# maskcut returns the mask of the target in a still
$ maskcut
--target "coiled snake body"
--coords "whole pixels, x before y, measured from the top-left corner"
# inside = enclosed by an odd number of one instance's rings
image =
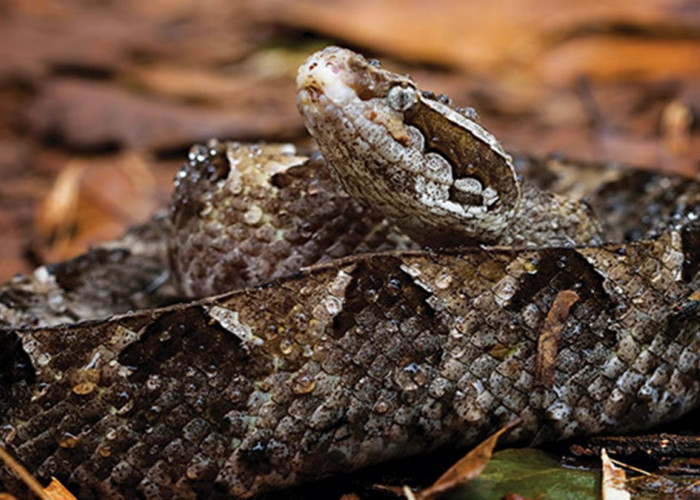
[[[0,398],[2,444],[41,480],[56,476],[80,497],[242,497],[381,461],[450,445],[471,444],[518,415],[523,421],[509,439],[548,440],[587,434],[640,429],[678,417],[700,403],[700,224],[700,184],[692,180],[555,161],[512,160],[471,115],[452,108],[444,99],[420,92],[410,78],[396,75],[345,49],[329,48],[308,58],[298,77],[300,111],[324,156],[300,157],[292,147],[214,142],[192,148],[189,161],[178,175],[170,212],[75,260],[39,269],[0,288],[0,338],[3,344]],[[3,467],[0,478],[5,489],[22,494],[18,481]],[[174,302],[181,294],[203,298]]]

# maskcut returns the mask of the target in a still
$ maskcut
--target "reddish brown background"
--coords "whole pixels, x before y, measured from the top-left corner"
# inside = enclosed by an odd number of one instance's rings
[[[253,140],[304,142],[305,133],[295,110],[293,81],[296,68],[308,53],[330,43],[346,45],[382,60],[388,67],[412,73],[423,87],[449,94],[457,104],[477,107],[483,123],[501,138],[507,149],[534,154],[560,154],[577,159],[625,163],[695,175],[700,161],[700,6],[697,1],[489,0],[469,2],[454,0],[335,0],[246,0],[110,0],[0,0],[0,282],[44,262],[63,259],[84,250],[88,244],[113,237],[167,202],[172,176],[191,143],[212,136]]]

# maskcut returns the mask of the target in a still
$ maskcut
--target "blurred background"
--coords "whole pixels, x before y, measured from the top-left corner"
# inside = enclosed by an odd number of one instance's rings
[[[236,0],[0,0],[0,282],[43,263],[73,257],[94,243],[114,237],[167,203],[174,175],[191,144],[211,137],[290,142],[310,146],[295,106],[294,79],[297,67],[310,52],[329,44],[344,45],[381,60],[390,69],[411,73],[423,88],[448,94],[457,105],[476,107],[483,124],[499,137],[508,151],[536,155],[559,155],[576,160],[619,163],[697,176],[700,156],[700,3],[696,0],[486,0],[478,1],[438,0]]]

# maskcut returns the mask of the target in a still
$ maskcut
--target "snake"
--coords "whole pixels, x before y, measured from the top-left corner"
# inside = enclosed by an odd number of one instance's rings
[[[297,73],[297,101],[301,116],[318,149],[299,150],[291,144],[246,144],[220,139],[193,146],[177,176],[170,206],[116,240],[104,243],[71,260],[41,267],[0,286],[0,405],[2,446],[42,482],[56,477],[79,498],[245,498],[396,458],[425,453],[441,447],[471,446],[516,417],[521,422],[504,440],[537,443],[593,434],[631,432],[675,419],[700,405],[700,182],[696,179],[556,158],[511,157],[471,110],[454,106],[447,97],[421,90],[409,76],[394,73],[348,49],[331,46],[311,55]],[[29,492],[7,467],[0,468],[0,486],[21,498]]]

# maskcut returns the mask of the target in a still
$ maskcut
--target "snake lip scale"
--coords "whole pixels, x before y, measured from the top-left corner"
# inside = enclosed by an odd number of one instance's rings
[[[584,435],[637,430],[677,418],[700,404],[700,182],[692,179],[557,160],[513,159],[475,117],[418,86],[409,76],[395,74],[347,49],[329,47],[308,57],[297,77],[299,111],[320,152],[305,156],[290,145],[250,144],[214,140],[193,147],[177,177],[170,207],[123,236],[72,260],[39,268],[0,287],[0,358],[0,437],[8,451],[43,482],[55,476],[80,498],[243,498],[394,458],[422,453],[444,446],[469,446],[517,416],[523,420],[507,439],[538,442]],[[7,467],[1,467],[0,486],[22,498],[29,494]]]

